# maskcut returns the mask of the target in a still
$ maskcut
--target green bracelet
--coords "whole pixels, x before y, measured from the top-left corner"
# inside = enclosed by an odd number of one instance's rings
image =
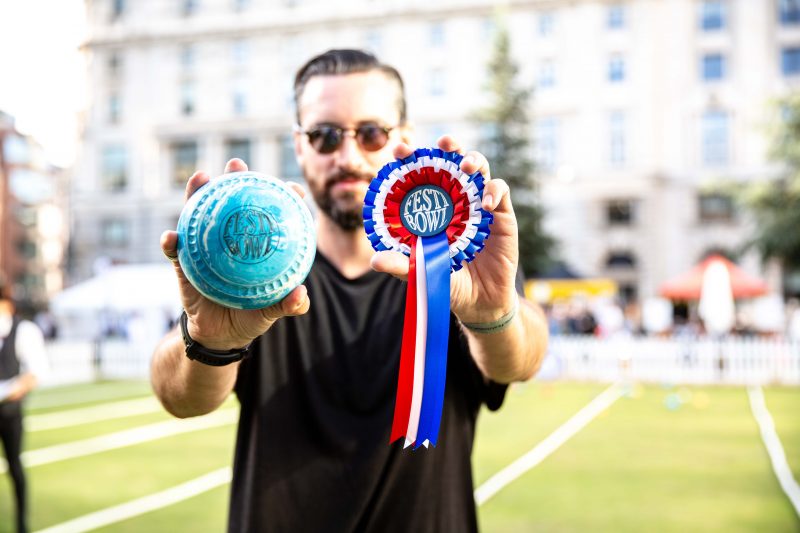
[[[462,325],[471,331],[482,334],[489,334],[501,331],[509,326],[514,318],[517,314],[519,309],[519,298],[517,298],[511,310],[497,320],[489,323],[472,323],[462,322]]]

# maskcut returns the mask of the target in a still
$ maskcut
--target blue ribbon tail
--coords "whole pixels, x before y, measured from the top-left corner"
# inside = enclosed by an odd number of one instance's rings
[[[425,262],[427,287],[428,315],[423,396],[416,443],[416,449],[427,440],[434,446],[437,444],[444,398],[450,318],[450,267],[449,246],[446,231],[430,237],[421,237]]]

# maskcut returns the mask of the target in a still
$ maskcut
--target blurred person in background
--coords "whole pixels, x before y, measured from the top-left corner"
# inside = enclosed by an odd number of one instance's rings
[[[447,380],[438,449],[403,450],[403,439],[389,443],[400,356],[404,312],[408,258],[396,252],[374,252],[362,228],[363,199],[370,181],[384,164],[411,153],[402,81],[396,70],[377,61],[372,55],[356,50],[333,50],[312,59],[295,77],[296,120],[295,153],[317,207],[317,254],[309,277],[280,303],[264,309],[245,311],[223,308],[202,297],[187,281],[177,260],[177,233],[165,231],[161,243],[164,254],[174,262],[181,287],[187,334],[206,349],[228,352],[234,363],[215,367],[189,359],[179,330],[170,333],[155,351],[152,369],[153,388],[168,411],[183,418],[212,412],[235,390],[241,406],[230,499],[229,531],[475,531],[477,527],[470,459],[479,407],[500,408],[508,383],[529,379],[540,366],[547,342],[547,323],[540,309],[519,296],[517,226],[506,183],[498,179],[487,179],[482,206],[495,215],[487,247],[452,278]],[[478,152],[466,152],[461,170],[490,177],[488,161]],[[199,171],[188,180],[187,198],[210,179]],[[446,135],[437,144],[446,151],[462,151],[454,140]],[[246,170],[244,162],[235,159],[228,162],[225,172]],[[470,329],[464,323],[493,326],[482,332]],[[252,343],[248,357],[234,355]]]
[[[35,323],[22,319],[15,313],[15,306],[6,286],[0,283],[0,435],[12,482],[16,501],[16,524],[18,532],[27,532],[26,478],[20,458],[22,447],[23,425],[23,400],[30,391],[34,389],[47,367],[44,338],[42,332]]]

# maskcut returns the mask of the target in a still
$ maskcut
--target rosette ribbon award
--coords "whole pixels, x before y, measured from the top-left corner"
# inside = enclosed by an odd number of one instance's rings
[[[459,166],[463,158],[460,154],[436,149],[418,149],[408,157],[392,162],[383,167],[371,183],[365,198],[363,213],[365,231],[375,251],[394,250],[409,256],[409,270],[397,394],[390,442],[405,436],[405,446],[437,445],[444,398],[450,316],[450,276],[483,249],[493,216],[481,208],[484,178],[478,171],[470,176],[460,171]]]

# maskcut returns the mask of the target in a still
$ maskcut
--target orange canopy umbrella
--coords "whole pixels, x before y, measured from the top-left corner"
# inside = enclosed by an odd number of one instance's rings
[[[700,299],[703,282],[704,274],[709,265],[717,261],[723,264],[728,271],[733,295],[736,299],[757,297],[768,293],[768,288],[765,282],[748,274],[724,257],[720,255],[711,255],[687,272],[665,282],[660,286],[659,293],[666,298],[676,300],[696,300]]]

